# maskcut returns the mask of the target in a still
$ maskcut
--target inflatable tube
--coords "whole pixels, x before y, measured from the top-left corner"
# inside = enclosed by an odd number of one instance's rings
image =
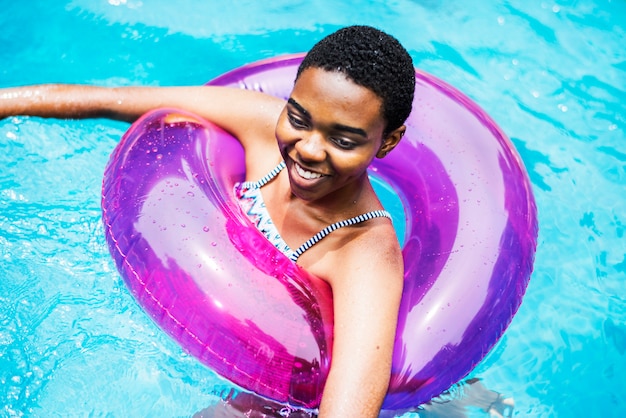
[[[129,129],[112,155],[104,176],[102,207],[107,241],[116,264],[133,296],[158,325],[190,353],[225,378],[250,391],[279,402],[306,408],[317,408],[329,368],[332,339],[332,296],[327,285],[291,262],[262,237],[241,212],[232,192],[234,183],[244,178],[243,157],[239,144],[225,132],[198,117],[178,110],[158,110],[145,115]],[[460,92],[435,77],[418,71],[414,108],[407,124],[407,133],[394,152],[372,164],[370,175],[399,197],[405,212],[392,211],[395,225],[404,226],[402,244],[405,267],[405,285],[395,345],[390,388],[382,409],[407,410],[433,398],[467,375],[501,336],[520,304],[531,273],[537,236],[536,210],[527,175],[510,141],[485,112]],[[248,65],[220,77],[209,84],[255,89],[284,98],[290,93],[301,56],[290,56]]]

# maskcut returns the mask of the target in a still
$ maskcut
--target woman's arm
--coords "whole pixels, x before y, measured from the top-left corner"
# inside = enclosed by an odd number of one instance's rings
[[[15,115],[24,115],[57,118],[94,118],[101,117],[131,122],[150,110],[162,107],[178,108],[193,112],[206,119],[215,123],[245,142],[248,137],[266,136],[271,133],[270,140],[274,139],[273,132],[276,121],[285,103],[281,100],[261,93],[240,89],[210,86],[170,87],[103,87],[84,85],[60,84],[45,84],[12,88],[0,89],[0,119]]]
[[[371,236],[367,241],[358,243],[346,254],[332,283],[334,306],[334,338],[331,369],[324,391],[320,411],[320,417],[378,417],[382,403],[388,389],[399,305],[403,286],[403,269],[401,251],[396,241],[387,239],[387,246],[383,237]]]

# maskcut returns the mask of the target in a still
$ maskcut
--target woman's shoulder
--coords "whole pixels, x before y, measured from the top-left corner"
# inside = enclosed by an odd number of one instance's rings
[[[334,232],[335,236],[316,252],[312,251],[308,260],[304,260],[314,270],[335,288],[340,282],[349,285],[352,281],[369,282],[375,287],[390,281],[401,281],[403,276],[403,262],[401,249],[391,221],[384,217],[367,220],[361,224],[346,228],[342,228]],[[310,261],[317,256],[318,260]]]
[[[373,265],[384,268],[402,266],[402,255],[399,243],[391,220],[385,217],[380,217],[364,222],[361,228],[355,228],[347,239],[344,248],[342,257],[347,262],[356,265]]]

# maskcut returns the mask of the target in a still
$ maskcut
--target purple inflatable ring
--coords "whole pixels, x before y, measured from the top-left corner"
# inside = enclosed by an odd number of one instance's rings
[[[306,408],[317,408],[329,368],[332,343],[332,297],[328,285],[291,262],[262,237],[239,208],[232,191],[234,183],[244,178],[243,153],[236,139],[201,118],[173,108],[149,112],[131,126],[111,156],[104,175],[102,204],[106,238],[112,255],[131,293],[155,322],[189,352],[214,371],[243,388],[278,402]],[[413,112],[407,122],[407,133],[396,150],[372,165],[370,175],[398,196],[404,209],[393,213],[395,225],[405,225],[402,243],[405,267],[405,287],[399,318],[390,386],[383,410],[408,410],[433,398],[467,375],[499,339],[520,305],[532,270],[537,234],[536,209],[528,177],[513,145],[488,115],[462,93],[433,76],[418,71]],[[258,62],[227,73],[208,84],[255,89],[284,98],[288,98],[302,54]]]

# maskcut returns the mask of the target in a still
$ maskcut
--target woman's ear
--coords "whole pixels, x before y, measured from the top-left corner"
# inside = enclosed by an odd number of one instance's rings
[[[389,134],[387,136],[383,141],[376,155],[377,158],[383,158],[397,146],[404,134],[406,130],[406,126],[402,124],[402,126],[393,131]]]

